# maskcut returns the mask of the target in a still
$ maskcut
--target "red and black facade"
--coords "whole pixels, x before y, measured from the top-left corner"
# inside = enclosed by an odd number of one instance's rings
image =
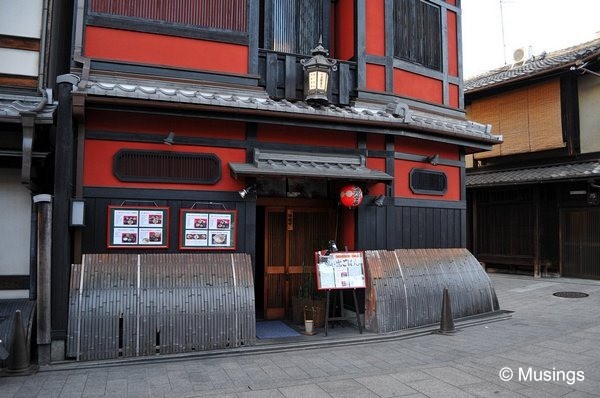
[[[286,317],[286,300],[297,287],[302,269],[312,264],[312,254],[332,240],[349,250],[466,247],[465,154],[489,149],[498,141],[485,126],[466,121],[463,108],[460,44],[460,5],[454,0],[411,1],[369,0],[316,1],[270,1],[243,0],[170,2],[171,9],[158,9],[155,2],[80,0],[76,12],[73,74],[79,79],[72,95],[73,130],[61,133],[72,134],[74,151],[73,196],[86,201],[85,227],[74,231],[72,257],[54,265],[59,269],[53,276],[53,328],[56,338],[63,338],[67,322],[65,312],[71,261],[77,262],[83,253],[138,252],[178,253],[182,251],[182,209],[235,212],[235,246],[225,249],[250,254],[253,260],[258,313],[267,318]],[[107,211],[116,206],[169,208],[163,246],[108,247],[113,230]],[[304,102],[302,63],[321,36],[338,68],[331,75],[330,104],[316,105]],[[366,196],[360,205],[349,210],[339,204],[339,189],[349,184],[358,185]],[[208,243],[197,250],[223,250]],[[427,20],[426,29],[417,28],[416,20]],[[425,48],[413,45],[417,39],[429,43]],[[188,8],[202,2],[205,8]]]

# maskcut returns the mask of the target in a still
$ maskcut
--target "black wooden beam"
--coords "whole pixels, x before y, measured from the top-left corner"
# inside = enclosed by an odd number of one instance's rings
[[[66,338],[68,301],[71,258],[71,234],[69,228],[70,200],[73,194],[74,176],[74,159],[75,137],[72,114],[72,98],[71,93],[78,80],[72,75],[68,74],[57,77],[58,92],[57,129],[55,151],[54,180],[54,196],[52,214],[52,265],[51,276],[52,308],[51,321],[53,338],[62,339]]]

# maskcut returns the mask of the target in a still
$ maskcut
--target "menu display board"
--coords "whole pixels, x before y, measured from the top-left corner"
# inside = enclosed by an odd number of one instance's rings
[[[363,252],[335,252],[327,254],[327,251],[319,251],[315,253],[317,281],[317,286],[319,290],[339,289],[366,288]]]
[[[168,247],[168,229],[169,207],[163,207],[121,206],[108,206],[108,235],[107,239],[108,243],[108,248],[164,248]]]
[[[180,241],[179,248],[191,250],[235,250],[236,246],[236,233],[237,211],[233,210],[191,209],[180,209]]]

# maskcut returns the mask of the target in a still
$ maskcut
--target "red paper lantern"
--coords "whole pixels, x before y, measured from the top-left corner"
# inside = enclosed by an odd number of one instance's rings
[[[343,187],[340,192],[340,200],[343,205],[349,208],[356,207],[361,203],[363,198],[363,194],[361,188],[355,185],[349,185]]]

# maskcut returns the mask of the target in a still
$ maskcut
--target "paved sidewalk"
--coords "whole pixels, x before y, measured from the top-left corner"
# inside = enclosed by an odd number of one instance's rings
[[[249,355],[230,355],[217,357],[175,358],[159,362],[154,361],[86,368],[52,366],[32,376],[0,378],[0,397],[192,397],[207,396],[230,397],[500,397],[600,397],[600,282],[574,279],[541,279],[491,274],[502,309],[515,311],[510,319],[464,327],[455,335],[426,334],[415,337],[340,346],[256,353]],[[589,293],[587,298],[560,298],[552,295],[559,291],[575,291]],[[512,374],[511,381],[502,381],[501,376],[508,378]]]

